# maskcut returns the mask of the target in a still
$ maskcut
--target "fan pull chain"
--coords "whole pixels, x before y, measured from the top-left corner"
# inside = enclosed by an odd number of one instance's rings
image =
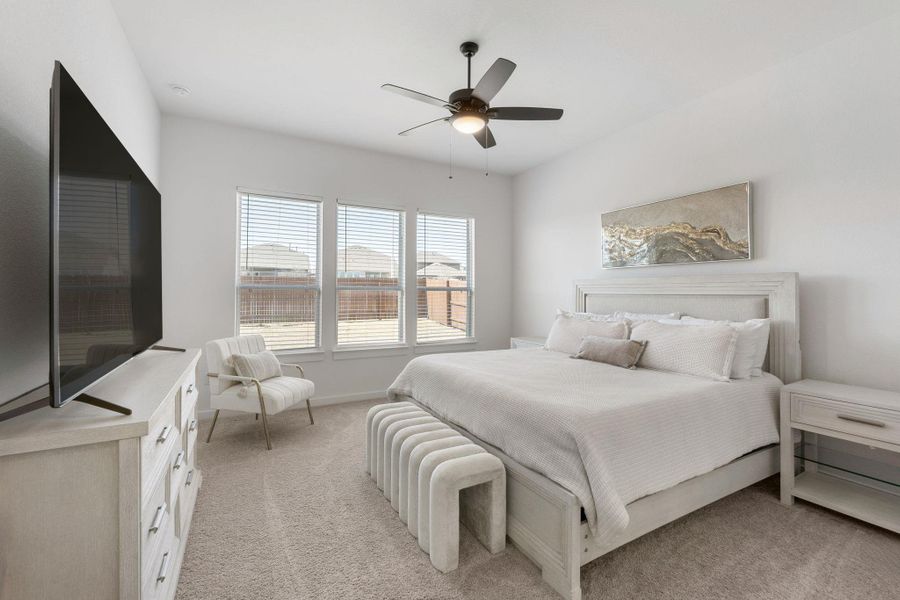
[[[453,146],[452,142],[453,138],[453,132],[452,128],[448,128],[450,137],[449,138],[449,175],[448,179],[453,179]]]
[[[489,155],[488,150],[489,149],[485,148],[485,176],[489,176]]]

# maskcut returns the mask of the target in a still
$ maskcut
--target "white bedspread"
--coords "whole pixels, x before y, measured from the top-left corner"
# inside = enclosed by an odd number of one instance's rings
[[[750,451],[778,441],[777,402],[781,381],[772,375],[732,382],[716,382],[695,377],[641,369],[629,370],[589,361],[573,359],[562,353],[538,349],[521,349],[419,356],[410,362],[390,388],[389,397],[409,396],[434,411],[439,417],[463,428],[575,494],[582,503],[592,532],[600,537],[617,533],[628,525],[626,504],[717,468]]]

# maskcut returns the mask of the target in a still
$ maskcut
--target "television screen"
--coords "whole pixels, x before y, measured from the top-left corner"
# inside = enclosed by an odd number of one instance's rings
[[[62,65],[56,62],[51,93],[51,165],[50,216],[51,264],[50,287],[51,405],[59,406],[79,395],[99,379],[162,338],[160,211],[160,194]]]

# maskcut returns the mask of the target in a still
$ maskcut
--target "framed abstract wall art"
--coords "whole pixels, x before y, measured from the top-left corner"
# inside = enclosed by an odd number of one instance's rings
[[[602,238],[602,268],[611,268],[740,260],[747,260],[752,257],[750,182],[725,187],[617,210],[601,214]]]

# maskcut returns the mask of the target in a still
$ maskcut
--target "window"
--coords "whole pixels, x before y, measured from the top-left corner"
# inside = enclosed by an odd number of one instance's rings
[[[337,258],[336,262],[337,340],[338,346],[357,345],[378,345],[402,343],[405,339],[403,316],[404,312],[404,212],[396,210],[339,204],[337,211]]]
[[[262,334],[269,350],[280,350],[314,348],[320,346],[321,280],[320,266],[321,232],[321,201],[299,197],[279,197],[241,192],[239,196],[240,212],[238,279],[239,331],[241,335]]]
[[[419,213],[417,217],[417,343],[467,339],[473,337],[472,321],[473,309],[472,253],[473,219]]]

